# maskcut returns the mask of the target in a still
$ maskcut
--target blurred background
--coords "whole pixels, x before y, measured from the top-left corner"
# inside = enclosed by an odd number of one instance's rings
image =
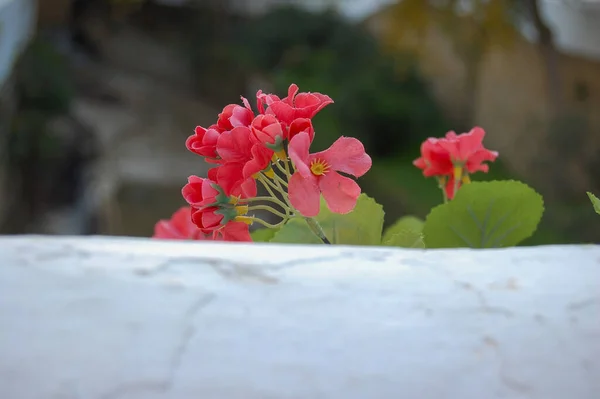
[[[359,182],[365,191],[385,207],[387,224],[407,213],[422,217],[443,199],[433,180],[424,178],[412,164],[425,137],[444,135],[449,129],[464,133],[477,124],[486,130],[485,146],[501,153],[488,174],[477,174],[473,180],[522,179],[543,194],[547,208],[540,231],[524,244],[600,242],[600,222],[584,192],[600,193],[600,0],[103,0],[0,0],[0,233],[93,234],[151,236],[156,220],[168,217],[184,203],[180,191],[190,174],[203,175],[208,168],[199,157],[186,151],[184,143],[196,125],[210,126],[224,105],[239,102],[240,95],[253,99],[258,89],[285,95],[289,83],[297,83],[302,91],[319,91],[336,100],[315,118],[317,150],[325,148],[341,135],[360,137],[374,161],[373,169]]]

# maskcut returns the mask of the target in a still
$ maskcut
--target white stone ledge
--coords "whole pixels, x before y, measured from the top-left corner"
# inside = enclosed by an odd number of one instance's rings
[[[171,242],[122,238],[58,238],[25,236],[0,238],[0,398],[5,399],[189,399],[397,399],[484,399],[507,398],[562,399],[600,399],[600,246],[552,246],[479,251],[465,250],[431,251],[341,247]]]

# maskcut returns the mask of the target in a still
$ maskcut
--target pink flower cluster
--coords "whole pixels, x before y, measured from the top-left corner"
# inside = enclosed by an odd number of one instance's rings
[[[483,162],[494,161],[498,156],[498,152],[488,150],[482,145],[485,132],[481,127],[474,127],[470,132],[457,135],[454,131],[448,132],[444,138],[428,138],[421,146],[421,156],[412,163],[421,169],[425,177],[437,177],[448,199],[452,199],[462,184],[470,182],[468,175],[479,171],[488,172],[489,166]]]
[[[353,210],[361,190],[356,182],[338,172],[360,177],[370,169],[372,162],[361,142],[353,138],[341,137],[327,150],[310,155],[309,149],[315,135],[312,118],[325,107],[334,102],[329,96],[318,93],[300,93],[296,85],[292,83],[285,98],[257,91],[256,100],[257,113],[253,111],[248,100],[242,97],[242,104],[228,104],[219,115],[216,123],[206,128],[197,126],[194,134],[187,139],[186,146],[192,152],[201,156],[214,167],[209,170],[207,177],[190,176],[182,191],[183,196],[189,205],[188,210],[181,209],[173,216],[171,229],[167,227],[169,221],[161,221],[156,225],[155,237],[167,239],[168,231],[176,231],[171,238],[205,239],[235,241],[250,241],[249,226],[258,219],[248,214],[257,199],[257,181],[268,187],[283,188],[281,202],[288,205],[286,217],[298,216],[313,217],[319,213],[321,194],[332,212],[347,213]],[[182,221],[186,211],[197,231],[191,230],[189,224]]]

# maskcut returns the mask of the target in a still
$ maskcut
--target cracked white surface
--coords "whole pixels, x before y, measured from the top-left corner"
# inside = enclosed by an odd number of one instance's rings
[[[396,399],[484,399],[507,398],[560,399],[596,399],[600,397],[600,246],[545,247],[479,251],[461,250],[430,251],[316,246],[278,246],[158,241],[122,238],[56,238],[52,237],[0,237],[0,397],[4,399],[293,399]]]

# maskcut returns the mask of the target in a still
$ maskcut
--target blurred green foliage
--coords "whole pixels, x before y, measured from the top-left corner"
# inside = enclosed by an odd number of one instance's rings
[[[53,45],[41,38],[36,38],[29,46],[19,60],[16,69],[16,88],[19,94],[19,102],[22,107],[34,108],[57,114],[68,111],[74,92],[74,85],[67,59]]]
[[[68,61],[65,56],[58,51],[56,47],[42,38],[36,37],[17,61],[15,72],[15,90],[18,98],[17,113],[12,117],[9,139],[9,159],[13,165],[17,165],[34,157],[39,158],[58,156],[59,146],[56,138],[47,133],[47,123],[54,117],[68,112],[75,91],[74,84]]]
[[[234,54],[238,55],[240,64],[249,70],[266,75],[273,79],[278,94],[285,94],[290,83],[297,83],[302,91],[317,91],[331,96],[336,102],[315,118],[315,124],[319,133],[314,141],[317,150],[327,146],[340,135],[353,136],[361,139],[370,153],[375,156],[385,156],[394,155],[419,145],[424,138],[444,132],[447,126],[439,107],[411,57],[405,55],[393,57],[382,52],[377,41],[364,27],[348,22],[333,12],[314,13],[291,7],[281,7],[274,10],[259,18],[240,25],[237,32]]]

